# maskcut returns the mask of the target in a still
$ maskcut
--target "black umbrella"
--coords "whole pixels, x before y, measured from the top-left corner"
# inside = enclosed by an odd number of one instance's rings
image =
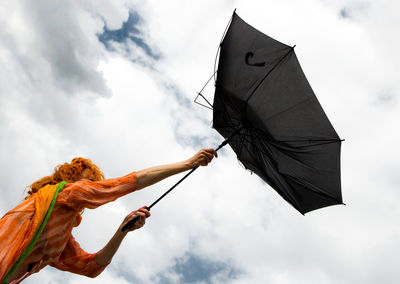
[[[226,140],[215,150],[218,150],[229,143],[245,167],[258,175],[299,211],[303,214],[319,208],[342,203],[340,175],[340,154],[341,140],[332,126],[317,99],[301,68],[294,51],[294,47],[287,46],[262,33],[245,22],[234,12],[220,45],[220,53],[217,73],[213,106],[206,100],[213,112],[213,126]],[[151,208],[195,170],[196,167],[152,204]],[[124,226],[124,230],[134,223],[133,221]],[[205,99],[200,90],[199,95]]]
[[[303,214],[319,208],[342,203],[340,175],[340,154],[341,140],[332,126],[317,99],[301,68],[294,51],[294,47],[286,45],[262,33],[246,23],[234,12],[230,25],[221,44],[213,108],[213,126],[223,137],[228,137],[237,132],[229,144],[245,167],[258,175],[299,211]]]

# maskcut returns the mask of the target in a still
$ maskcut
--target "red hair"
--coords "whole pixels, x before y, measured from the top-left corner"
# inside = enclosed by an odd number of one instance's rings
[[[89,159],[79,157],[74,159],[69,163],[65,163],[56,167],[53,174],[42,178],[28,186],[28,197],[39,190],[41,188],[46,185],[54,185],[62,181],[65,181],[69,183],[73,183],[81,179],[82,172],[86,169],[88,169],[89,173],[93,178],[94,181],[99,181],[105,178],[103,173],[98,166],[97,166]]]

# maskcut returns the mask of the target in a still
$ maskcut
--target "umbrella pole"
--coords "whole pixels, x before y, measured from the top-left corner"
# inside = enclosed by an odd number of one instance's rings
[[[230,142],[233,138],[235,136],[243,129],[243,126],[240,126],[239,128],[220,144],[215,150],[216,151],[217,151],[223,147]]]
[[[191,170],[174,185],[168,190],[149,206],[146,208],[149,210],[161,200],[184,180],[196,170],[199,166],[197,166]],[[216,151],[220,150],[223,147],[231,141],[235,135],[237,135],[243,128],[243,126],[241,126],[233,133],[220,144],[215,150]],[[122,227],[121,231],[124,232],[132,227],[135,222],[139,220],[140,216],[136,215]]]

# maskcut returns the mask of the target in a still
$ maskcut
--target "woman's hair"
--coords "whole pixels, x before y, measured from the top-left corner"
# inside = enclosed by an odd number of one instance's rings
[[[46,176],[33,183],[27,187],[29,189],[27,198],[28,197],[39,190],[41,188],[46,185],[54,185],[62,181],[67,181],[65,182],[71,183],[75,182],[81,179],[82,172],[86,169],[88,169],[89,173],[93,178],[94,181],[99,181],[104,179],[104,175],[98,166],[97,166],[89,159],[79,157],[74,159],[69,163],[65,163],[56,167],[54,172],[51,176]]]

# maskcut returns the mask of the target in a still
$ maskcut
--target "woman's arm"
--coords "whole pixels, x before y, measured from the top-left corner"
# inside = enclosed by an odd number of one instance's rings
[[[189,159],[181,162],[171,164],[152,167],[147,169],[141,170],[136,173],[137,181],[137,186],[136,190],[138,190],[158,182],[170,176],[192,169],[198,166],[207,166],[211,161],[214,157],[217,157],[217,152],[213,149],[202,149],[195,155]]]
[[[198,166],[207,166],[210,161],[215,157],[217,157],[217,152],[213,149],[202,149],[195,155],[188,160],[176,163],[152,167],[147,169],[141,170],[136,173],[136,177],[137,185],[136,190],[138,190],[158,182],[168,177],[194,168]],[[144,224],[146,218],[150,217],[150,212],[144,207],[130,213],[125,219],[114,235],[103,249],[97,253],[96,259],[96,263],[101,266],[107,265],[111,262],[112,258],[118,249],[121,243],[129,231],[135,230],[141,228]],[[122,227],[136,215],[141,215],[140,219],[134,223],[133,227],[122,233]]]
[[[218,154],[212,149],[204,149],[199,151],[196,155],[185,161],[166,165],[158,166],[131,173],[122,177],[109,179],[98,181],[83,180],[75,183],[68,184],[59,195],[57,202],[65,204],[76,211],[80,211],[85,208],[95,209],[96,208],[134,191],[149,186],[170,176],[199,166],[205,166]]]
[[[97,264],[101,266],[107,265],[111,262],[112,258],[118,249],[122,241],[125,237],[129,231],[135,230],[141,228],[144,224],[146,218],[150,217],[150,212],[144,207],[130,213],[124,220],[114,235],[103,249],[98,252],[95,259]],[[124,232],[121,230],[124,225],[136,215],[140,215],[140,219],[134,224],[132,228]]]
[[[58,269],[82,275],[93,278],[98,276],[107,266],[111,262],[112,258],[118,249],[121,243],[128,231],[123,233],[121,231],[122,226],[132,218],[136,214],[140,215],[141,217],[129,231],[137,229],[143,226],[146,218],[150,216],[150,213],[144,207],[132,212],[126,217],[117,231],[111,239],[103,249],[96,253],[88,253],[81,248],[79,244],[72,235],[70,237],[64,250],[58,259],[51,263],[50,265]]]

